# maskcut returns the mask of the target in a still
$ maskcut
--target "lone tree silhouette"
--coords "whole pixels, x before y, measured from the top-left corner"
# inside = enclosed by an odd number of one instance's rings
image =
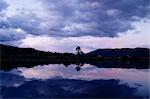
[[[78,55],[84,54],[80,47],[81,46],[77,46],[76,48],[77,54]]]

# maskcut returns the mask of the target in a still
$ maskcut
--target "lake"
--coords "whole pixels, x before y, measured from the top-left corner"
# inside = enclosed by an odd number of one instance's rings
[[[48,65],[39,65],[28,68],[26,67],[19,67],[12,69],[8,71],[4,70],[0,70],[1,75],[0,86],[1,94],[1,98],[68,98],[72,97],[77,98],[96,98],[100,97],[111,98],[149,98],[149,87],[150,79],[149,81],[150,72],[149,74],[150,69],[122,68],[109,68],[99,67],[92,65],[88,64],[76,65],[66,65],[66,66],[62,64],[50,64]]]

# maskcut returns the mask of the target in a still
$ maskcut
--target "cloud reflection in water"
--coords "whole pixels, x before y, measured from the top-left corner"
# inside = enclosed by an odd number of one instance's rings
[[[59,96],[62,97],[66,93],[71,97],[75,95],[76,97],[80,97],[85,94],[91,93],[91,97],[97,97],[98,93],[100,97],[101,96],[108,94],[106,90],[115,91],[112,95],[116,94],[119,95],[117,90],[123,91],[125,91],[125,95],[127,96],[129,95],[130,96],[134,95],[139,97],[142,96],[147,96],[148,94],[148,84],[149,86],[148,77],[148,73],[149,69],[136,69],[106,68],[98,68],[94,66],[87,64],[85,64],[85,65],[81,67],[81,70],[77,72],[75,69],[76,66],[72,65],[66,67],[63,65],[39,65],[32,68],[19,67],[19,68],[11,70],[12,71],[6,72],[9,74],[16,75],[18,76],[16,80],[17,81],[22,81],[22,83],[14,88],[14,86],[9,86],[9,88],[13,87],[12,89],[18,92],[18,90],[27,90],[26,86],[27,87],[31,86],[32,90],[31,92],[24,94],[30,94],[35,91],[35,96],[31,96],[34,97],[56,97],[56,94],[60,92],[57,90],[61,90],[65,93],[63,93]],[[2,85],[4,87],[8,87],[7,85],[15,85],[15,83],[13,84],[8,81],[5,81],[6,85]],[[47,91],[52,92],[51,87],[56,92],[49,94],[51,93],[47,93]],[[120,93],[120,97],[122,97],[124,92]],[[40,96],[41,93],[45,94],[44,96]],[[22,80],[18,79],[20,78],[24,78]],[[127,91],[131,93],[132,94],[127,93]],[[112,84],[115,83],[115,85]]]

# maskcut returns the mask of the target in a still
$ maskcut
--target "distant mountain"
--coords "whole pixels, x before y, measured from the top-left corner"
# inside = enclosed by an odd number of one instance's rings
[[[0,44],[0,52],[1,60],[10,60],[8,59],[14,60],[12,59],[17,60],[17,59],[19,60],[23,59],[25,61],[34,59],[38,59],[40,60],[45,59],[49,60],[50,59],[67,58],[70,57],[68,58],[75,56],[75,54],[71,53],[64,53],[48,52],[36,50],[33,48],[20,48],[6,45]]]
[[[135,49],[127,48],[124,48],[120,49],[98,49],[94,51],[87,53],[88,56],[99,56],[97,55],[104,57],[124,57],[128,56],[135,57],[149,57],[149,55],[150,49],[146,48],[133,48]]]
[[[47,52],[36,50],[33,48],[20,48],[12,46],[0,44],[0,51],[2,52],[1,55],[16,55],[29,54],[34,54],[38,52],[39,53],[49,53]]]

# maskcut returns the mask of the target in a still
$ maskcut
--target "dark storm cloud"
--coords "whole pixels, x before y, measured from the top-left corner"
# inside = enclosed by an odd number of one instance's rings
[[[104,0],[103,2],[104,6],[108,9],[118,9],[121,13],[119,17],[123,18],[124,19],[131,19],[132,16],[145,17],[148,13],[149,15],[149,9],[150,5],[149,7],[150,3],[149,0]]]
[[[0,29],[0,42],[7,41],[12,41],[19,40],[25,38],[25,34],[26,35],[23,31],[19,31],[16,29]]]
[[[27,11],[23,10],[24,13],[20,13],[13,16],[7,17],[7,21],[8,21],[11,28],[19,28],[28,33],[30,33],[36,35],[43,35],[67,37],[75,37],[86,36],[91,35],[89,36],[106,37],[112,37],[117,36],[118,32],[123,32],[133,28],[130,23],[134,22],[137,18],[143,18],[149,15],[149,0],[56,0],[40,0],[38,1],[42,3],[43,10],[42,11],[38,11],[38,9],[36,12],[27,9],[29,13],[25,14],[25,12]]]
[[[88,35],[95,36],[105,36],[112,37],[116,36],[118,32],[123,32],[129,29],[132,29],[131,22],[135,21],[135,17],[141,18],[146,17],[149,13],[149,0],[60,0],[56,2],[55,0],[43,0],[43,5],[45,6],[49,13],[54,12],[55,12],[56,16],[60,16],[62,21],[60,21],[57,23],[59,27],[56,26],[54,30],[56,31],[48,31],[51,32],[51,35],[58,36],[84,36]]]
[[[13,41],[20,40],[24,38],[25,38],[26,34],[22,29],[18,27],[19,28],[13,28],[10,26],[10,22],[9,22],[6,20],[0,20],[0,44],[2,42],[9,41]]]
[[[36,35],[42,33],[43,32],[39,30],[41,29],[38,28],[41,22],[42,21],[38,18],[37,18],[35,14],[31,13],[27,15],[26,14],[14,15],[16,16],[8,17],[7,19],[9,22],[10,27],[15,28],[20,28],[25,31],[27,31],[27,32],[32,34],[32,33]]]

